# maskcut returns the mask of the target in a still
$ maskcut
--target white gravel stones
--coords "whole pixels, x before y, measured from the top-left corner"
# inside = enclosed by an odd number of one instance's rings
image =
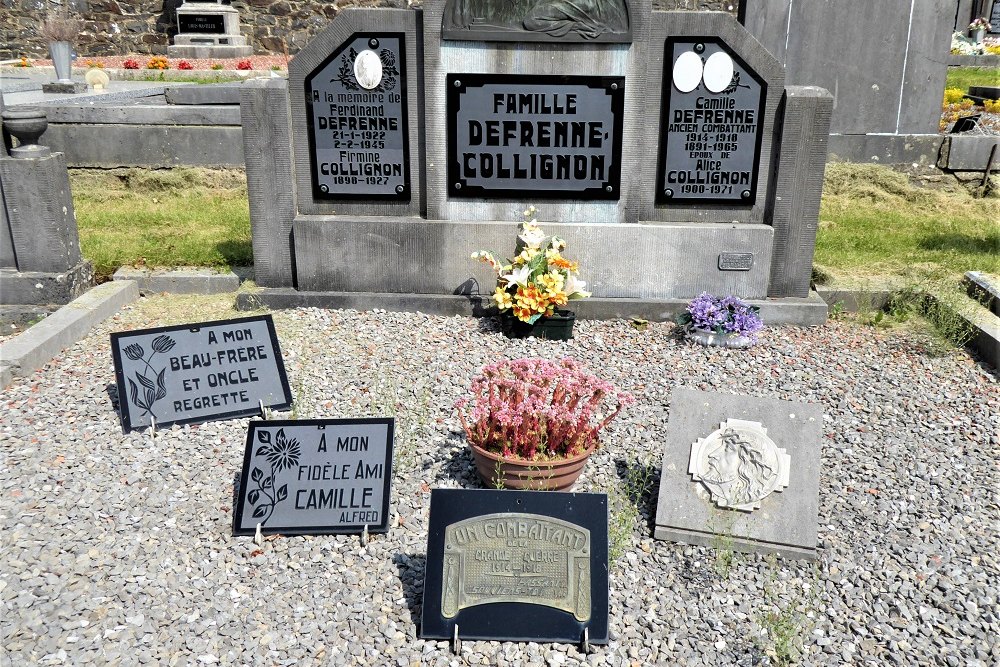
[[[769,330],[753,350],[724,350],[687,345],[667,323],[638,331],[624,322],[578,322],[572,342],[506,341],[489,320],[379,312],[300,310],[274,313],[299,417],[398,415],[398,470],[393,486],[391,531],[362,547],[356,536],[268,537],[259,548],[250,538],[231,538],[233,482],[240,466],[247,419],[162,430],[152,444],[148,432],[122,434],[112,402],[114,380],[108,340],[111,330],[168,324],[145,300],[119,315],[29,378],[17,379],[0,396],[0,664],[241,665],[526,665],[773,664],[787,631],[802,640],[808,664],[908,664],[991,665],[1000,663],[996,491],[999,487],[1000,401],[996,377],[961,352],[941,359],[926,356],[916,339],[836,321],[820,328]],[[819,402],[826,413],[819,510],[820,560],[816,565],[729,553],[722,542],[718,550],[653,541],[647,524],[657,489],[646,494],[630,547],[611,572],[612,643],[587,656],[573,646],[466,641],[459,657],[443,642],[417,640],[430,487],[473,487],[479,485],[452,407],[478,369],[492,359],[527,355],[576,357],[598,374],[635,393],[640,402],[616,421],[577,487],[599,492],[620,484],[619,463],[640,460],[658,465],[671,388],[681,386]]]

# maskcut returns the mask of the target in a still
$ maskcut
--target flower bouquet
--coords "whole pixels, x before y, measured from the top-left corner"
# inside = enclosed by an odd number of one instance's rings
[[[531,205],[523,214],[525,218],[518,237],[517,254],[511,259],[501,262],[499,253],[488,251],[477,251],[471,257],[488,263],[497,274],[497,284],[492,298],[502,316],[506,316],[505,333],[518,337],[534,334],[533,326],[544,318],[569,318],[569,332],[563,338],[571,338],[572,312],[558,309],[572,300],[585,298],[591,295],[585,289],[586,283],[577,278],[579,268],[578,263],[561,256],[567,242],[557,236],[547,237],[537,223],[537,209]]]
[[[689,303],[685,311],[678,319],[678,323],[685,327],[689,339],[705,345],[742,348],[751,346],[757,342],[757,334],[763,327],[763,323],[759,316],[759,308],[748,304],[739,298],[732,296],[720,298],[704,292]]]
[[[580,474],[587,459],[598,445],[600,431],[616,417],[623,407],[635,402],[631,395],[592,375],[576,361],[567,358],[558,362],[542,359],[522,359],[506,360],[486,366],[472,381],[472,398],[458,401],[456,406],[481,477],[487,485],[499,488],[563,490],[570,487]]]

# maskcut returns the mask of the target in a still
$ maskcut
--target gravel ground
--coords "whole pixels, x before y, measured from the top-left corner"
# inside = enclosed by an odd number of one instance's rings
[[[768,330],[758,347],[748,351],[708,349],[686,344],[670,324],[651,324],[642,332],[623,322],[578,322],[575,340],[566,343],[505,340],[489,320],[376,312],[297,310],[274,314],[300,417],[369,415],[398,410],[397,475],[390,532],[362,547],[354,536],[273,537],[257,547],[250,538],[230,537],[232,485],[241,463],[247,420],[226,421],[149,433],[122,434],[112,402],[114,378],[107,336],[111,331],[225,317],[219,298],[152,297],[122,311],[36,374],[0,392],[0,667],[40,664],[295,665],[774,665],[802,641],[805,664],[995,665],[1000,663],[998,592],[998,464],[1000,405],[997,376],[963,352],[931,357],[914,335],[834,321],[820,328]],[[611,625],[615,640],[587,657],[570,645],[466,641],[458,657],[443,643],[417,639],[430,487],[477,487],[472,464],[451,405],[466,392],[470,376],[491,359],[529,355],[578,358],[603,377],[635,393],[640,401],[604,436],[605,447],[590,461],[577,490],[619,489],[626,462],[658,465],[671,388],[681,386],[819,402],[825,411],[819,517],[820,559],[815,564],[653,541],[648,524],[657,480],[639,502],[641,516],[611,574]]]

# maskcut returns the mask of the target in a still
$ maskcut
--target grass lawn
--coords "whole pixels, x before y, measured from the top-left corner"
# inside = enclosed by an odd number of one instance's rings
[[[946,88],[961,88],[964,92],[968,90],[970,86],[996,86],[1000,85],[1000,68],[974,67],[949,67],[947,73]]]
[[[108,170],[71,169],[71,183],[83,255],[93,262],[99,281],[106,279],[122,265],[178,266],[192,265],[224,268],[253,264],[246,183],[242,171],[176,168],[167,170],[128,169]]]
[[[958,280],[966,270],[1000,273],[1000,197],[976,198],[961,185],[951,182],[946,189],[931,189],[912,185],[908,176],[883,166],[840,163],[827,165],[814,263],[821,274],[827,274],[841,284],[894,283],[939,279]]]
[[[953,181],[941,190],[913,186],[908,176],[880,165],[828,164],[815,257],[816,273],[840,284],[906,283],[931,278],[956,282],[966,270],[979,270],[1000,275],[1000,196],[976,199],[964,187]],[[177,168],[165,170],[124,169],[114,170],[70,170],[83,254],[93,262],[100,277],[106,278],[122,265],[230,267],[253,264],[245,175],[241,171]]]

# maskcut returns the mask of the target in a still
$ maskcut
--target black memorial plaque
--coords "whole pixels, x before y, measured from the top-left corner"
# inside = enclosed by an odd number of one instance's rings
[[[392,471],[394,420],[389,418],[251,421],[248,430],[244,460],[234,514],[233,535],[253,535],[259,522],[262,534],[327,534],[360,532],[367,526],[369,532],[387,532]]]
[[[449,74],[447,78],[448,142],[448,190],[451,197],[497,198],[526,197],[618,200],[620,196],[620,185],[624,84],[624,77],[460,74]]]
[[[407,98],[404,33],[355,33],[304,80],[313,197],[317,199],[409,201],[410,197],[408,150]]]
[[[764,121],[763,116],[767,85],[748,65],[716,37],[668,39],[665,46],[662,111],[660,129],[660,155],[656,201],[660,204],[677,204],[710,203],[751,206],[756,202],[758,176]],[[674,70],[679,57],[688,52],[695,54],[703,65],[715,54],[727,54],[732,62],[732,79],[719,93],[710,92],[703,78],[691,92],[682,92],[674,82]]]
[[[1000,34],[1000,0],[993,0],[989,21],[991,27],[990,34]]]
[[[224,15],[220,14],[190,14],[180,13],[177,15],[178,21],[178,28],[180,33],[216,34],[225,34],[225,26]]]
[[[452,639],[457,624],[459,638],[472,639],[579,643],[587,633],[589,643],[603,644],[608,642],[608,529],[607,498],[606,494],[444,489],[432,489],[420,635],[424,639]]]
[[[151,425],[153,417],[157,426],[202,422],[259,414],[261,401],[265,407],[283,409],[291,406],[291,394],[271,315],[255,317],[112,333],[111,339],[122,425],[125,431]]]

